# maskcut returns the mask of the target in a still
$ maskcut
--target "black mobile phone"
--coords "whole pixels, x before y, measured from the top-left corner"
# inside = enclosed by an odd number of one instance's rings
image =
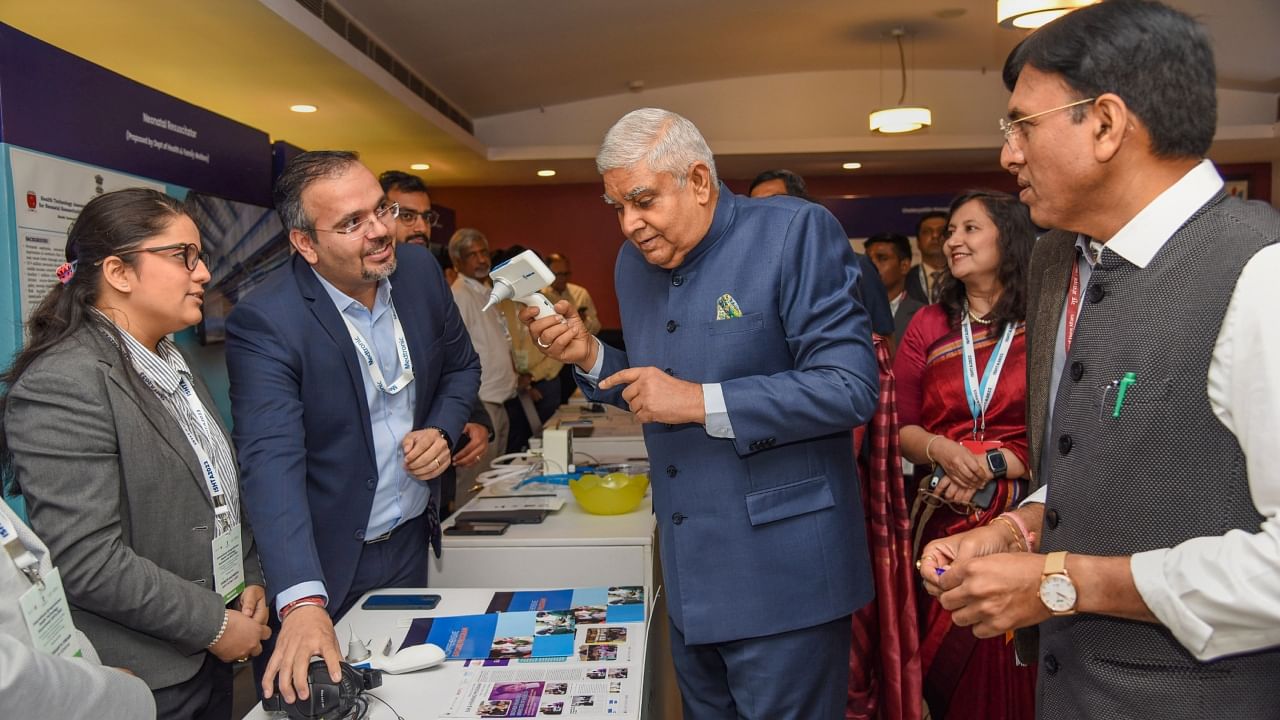
[[[464,521],[459,521],[442,531],[447,535],[503,535],[509,526],[508,522]]]
[[[976,507],[983,509],[989,508],[994,497],[997,481],[993,479],[975,493],[970,502]]]
[[[430,610],[436,608],[441,599],[441,595],[431,594],[378,594],[369,596],[362,604],[361,608],[367,610]]]

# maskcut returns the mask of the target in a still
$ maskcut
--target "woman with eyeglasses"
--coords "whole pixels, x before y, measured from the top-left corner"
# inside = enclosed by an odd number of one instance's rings
[[[1,380],[8,389],[0,400],[3,434],[0,453],[28,504],[31,524],[49,546],[77,627],[89,637],[104,663],[131,670],[152,688],[159,718],[231,718],[232,663],[258,654],[269,632],[262,573],[239,499],[237,468],[230,441],[206,387],[168,336],[202,320],[203,288],[210,278],[197,228],[178,201],[151,189],[134,188],[98,195],[85,206],[71,228],[58,281],[27,322],[28,341]]]
[[[1024,497],[1027,464],[1025,335],[1026,275],[1036,231],[1026,207],[1008,193],[975,191],[963,194],[951,203],[942,245],[947,269],[940,281],[940,302],[917,311],[903,336],[894,362],[902,454],[916,466],[920,487],[911,511],[916,556],[931,540],[987,524],[999,526],[1025,546],[1026,531],[1015,516],[1002,516]],[[990,719],[1011,720],[1034,717],[1035,667],[1016,667],[1013,646],[1004,637],[977,640],[969,627],[956,627],[937,599],[920,592],[920,654],[926,700],[932,717],[942,720]],[[932,559],[945,572],[948,558]]]

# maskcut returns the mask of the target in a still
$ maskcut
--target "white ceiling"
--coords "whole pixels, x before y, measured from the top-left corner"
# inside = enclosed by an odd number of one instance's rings
[[[0,20],[127,76],[305,147],[353,147],[377,170],[430,161],[425,179],[440,186],[594,181],[593,152],[608,124],[633,107],[664,106],[690,117],[706,134],[724,177],[748,178],[769,167],[784,166],[805,174],[835,174],[843,160],[862,160],[866,172],[995,171],[1000,137],[994,125],[1008,98],[998,76],[1005,56],[1023,34],[995,26],[995,0],[650,0],[637,4],[606,0],[238,0],[209,2],[60,0],[57,14],[40,3],[6,2],[0,3]],[[1212,155],[1221,162],[1280,161],[1276,105],[1280,95],[1280,0],[1171,0],[1172,4],[1203,19],[1214,38],[1221,86],[1219,138]],[[460,129],[307,9],[332,4],[474,123],[474,135]],[[908,100],[928,104],[935,113],[933,129],[906,137],[877,137],[867,130],[866,113],[898,100],[897,48],[887,34],[894,26],[907,30]],[[314,102],[321,111],[305,117],[284,110],[294,102]],[[550,182],[533,176],[542,166],[559,171]],[[634,80],[645,85],[639,93],[627,90]]]

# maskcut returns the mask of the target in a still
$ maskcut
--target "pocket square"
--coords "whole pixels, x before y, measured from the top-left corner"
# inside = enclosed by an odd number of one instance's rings
[[[742,313],[736,300],[729,294],[725,293],[717,300],[716,307],[716,320],[723,320],[741,317]]]

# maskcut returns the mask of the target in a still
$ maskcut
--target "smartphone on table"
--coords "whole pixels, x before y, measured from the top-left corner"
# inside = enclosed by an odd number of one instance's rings
[[[453,525],[444,529],[443,533],[447,535],[493,536],[504,534],[509,526],[509,522],[493,521],[475,521],[459,520]]]
[[[433,594],[376,594],[368,596],[361,605],[361,608],[367,610],[431,610],[437,607],[441,599],[441,595]]]

